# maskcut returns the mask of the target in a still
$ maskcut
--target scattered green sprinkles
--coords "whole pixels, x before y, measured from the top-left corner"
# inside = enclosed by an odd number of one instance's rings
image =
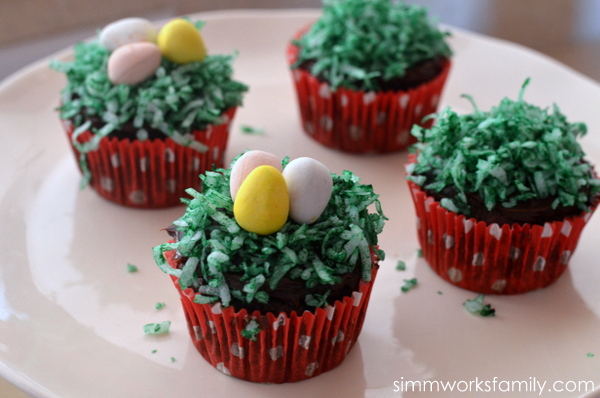
[[[443,295],[443,292],[441,291],[437,291],[438,296],[439,295]]]
[[[164,334],[169,333],[169,331],[171,323],[170,321],[164,321],[162,322],[156,323],[152,323],[144,325],[143,330],[145,334],[153,335],[160,334]]]
[[[345,171],[340,175],[332,174],[333,190],[331,198],[321,217],[309,226],[288,220],[280,230],[274,234],[261,236],[238,227],[233,215],[233,204],[229,189],[230,169],[218,169],[201,175],[203,183],[202,194],[192,188],[187,190],[192,199],[184,201],[188,206],[184,215],[173,223],[183,234],[177,243],[167,243],[154,248],[154,258],[157,264],[164,272],[179,278],[179,284],[183,289],[191,287],[197,292],[194,301],[198,303],[209,303],[219,300],[224,308],[231,305],[232,297],[249,303],[255,300],[264,303],[268,302],[269,296],[265,288],[275,289],[284,276],[303,282],[309,291],[317,285],[332,285],[340,282],[342,277],[359,267],[363,281],[371,281],[372,249],[381,260],[385,259],[385,253],[377,248],[378,234],[382,231],[386,218],[383,213],[378,198],[371,185],[359,184],[359,178],[349,171]],[[172,269],[162,254],[176,248],[187,260],[182,269]],[[238,274],[244,284],[242,289],[230,289],[225,282],[224,274]],[[305,301],[316,307],[323,305],[326,295],[308,295]],[[284,168],[290,159],[286,158],[282,162]],[[370,213],[371,206],[375,211]]]
[[[248,323],[245,328],[241,331],[241,335],[246,338],[247,338],[252,341],[256,341],[257,337],[256,337],[261,331],[260,325],[258,323],[255,319],[251,319]]]
[[[423,258],[424,256],[423,252],[421,248],[418,248],[417,251],[417,257],[419,258]]]
[[[150,352],[153,354],[157,353],[157,349],[154,349]]]
[[[413,278],[411,279],[404,279],[404,284],[401,288],[401,291],[405,293],[415,288],[418,282],[417,278]]]
[[[163,302],[157,302],[154,309],[159,310],[164,308],[166,304]]]
[[[297,67],[305,61],[315,61],[311,69],[312,75],[321,76],[331,84],[332,89],[343,87],[354,89],[378,90],[377,80],[389,80],[403,76],[408,68],[421,61],[430,59],[437,55],[449,57],[452,52],[445,39],[450,33],[440,31],[428,17],[425,7],[387,0],[323,0],[323,14],[300,39],[294,42],[300,49],[297,61],[292,67]]]
[[[174,357],[170,357],[170,362],[175,362],[176,360],[176,358]]]
[[[467,299],[463,304],[469,313],[482,316],[483,317],[491,317],[495,316],[495,309],[489,304],[484,304],[483,302],[486,295],[479,295],[474,299]]]
[[[132,264],[128,263],[127,266],[127,272],[130,273],[134,273],[138,271],[138,267]]]
[[[396,270],[403,271],[407,270],[406,269],[406,263],[404,261],[400,260],[397,262],[396,269]]]
[[[100,139],[121,128],[124,123],[132,122],[141,141],[147,138],[149,128],[158,130],[178,143],[203,152],[208,149],[205,145],[190,138],[187,134],[196,129],[203,130],[209,124],[220,124],[224,122],[221,116],[225,110],[242,104],[243,94],[249,89],[246,85],[233,79],[232,63],[236,55],[207,55],[203,61],[184,64],[177,64],[163,58],[161,64],[153,76],[136,85],[114,85],[109,81],[106,66],[110,53],[97,40],[77,44],[74,49],[74,60],[64,62],[53,59],[50,64],[51,68],[66,75],[67,83],[61,95],[60,118],[71,120],[76,128],[71,141],[81,153],[80,164],[84,173],[82,188],[90,179],[85,155],[98,147]],[[94,138],[85,144],[79,143],[78,137],[92,126],[84,115],[101,119],[101,127],[91,128]],[[197,29],[204,25],[201,21],[196,23]]]
[[[589,352],[588,354],[587,352],[587,357],[591,357],[590,358],[595,356],[593,353]]]
[[[448,107],[438,115],[436,124],[428,130],[418,126],[413,127],[412,133],[419,141],[416,145],[419,152],[416,163],[409,168],[409,179],[427,190],[440,192],[447,187],[453,187],[456,191],[456,196],[444,198],[440,203],[445,208],[468,216],[470,212],[466,194],[477,194],[483,201],[488,211],[500,205],[506,208],[514,207],[518,202],[534,199],[553,198],[552,208],[563,206],[576,206],[585,211],[589,210],[590,199],[600,191],[600,180],[594,177],[591,165],[584,160],[584,153],[576,138],[586,135],[586,125],[582,123],[569,123],[556,104],[551,111],[527,103],[523,100],[524,92],[530,80],[526,79],[516,101],[505,98],[488,112],[479,110],[471,98],[466,96],[473,103],[474,113],[460,116]]]
[[[265,133],[265,129],[263,128],[254,127],[249,125],[241,125],[240,128],[242,132],[246,134],[261,135]]]

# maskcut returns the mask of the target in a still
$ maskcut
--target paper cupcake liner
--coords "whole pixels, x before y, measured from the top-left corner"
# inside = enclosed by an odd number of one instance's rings
[[[169,138],[140,141],[108,137],[101,140],[98,149],[88,153],[86,157],[91,176],[90,185],[100,196],[112,202],[130,207],[143,208],[163,208],[180,204],[182,197],[186,196],[185,189],[192,187],[200,188],[199,175],[215,166],[223,167],[224,155],[228,140],[230,123],[237,109],[231,108],[223,114],[226,123],[218,125],[209,125],[206,130],[192,132],[194,139],[206,145],[209,149],[202,153],[190,148],[178,144]],[[76,158],[79,163],[80,153],[72,144],[73,125],[65,120],[64,126]],[[77,139],[83,144],[92,138],[92,132],[86,131]]]
[[[405,91],[369,92],[340,88],[333,91],[328,83],[321,81],[307,71],[300,69],[292,69],[292,78],[296,91],[302,125],[305,133],[324,146],[347,152],[360,153],[383,153],[403,150],[414,143],[415,139],[410,133],[413,124],[428,127],[432,126],[433,120],[421,121],[424,117],[437,111],[439,100],[451,66],[450,60],[446,60],[442,71],[436,78],[417,87]],[[299,48],[290,42],[287,49],[287,58],[290,66],[297,60]]]
[[[407,182],[415,205],[417,220],[417,234],[425,260],[437,274],[447,281],[461,288],[484,294],[518,294],[545,287],[553,283],[563,274],[576,247],[581,233],[595,208],[589,213],[583,213],[579,216],[568,217],[561,221],[548,222],[543,225],[521,224],[490,224],[449,211],[442,206],[411,181]]]
[[[293,312],[292,315],[254,312],[250,314],[244,309],[237,312],[232,307],[222,308],[220,303],[210,304],[199,304],[194,302],[195,292],[190,288],[182,291],[177,278],[170,276],[180,295],[192,342],[200,353],[213,367],[226,374],[247,381],[263,383],[276,383],[295,382],[313,377],[330,370],[341,364],[357,340],[363,324],[373,284],[379,267],[377,259],[374,259],[371,282],[360,281],[359,290],[326,308],[319,308],[314,312],[305,311],[301,316]],[[242,336],[241,332],[253,320],[259,324],[261,330],[254,341]],[[166,252],[165,257],[168,261],[172,260],[173,252]]]

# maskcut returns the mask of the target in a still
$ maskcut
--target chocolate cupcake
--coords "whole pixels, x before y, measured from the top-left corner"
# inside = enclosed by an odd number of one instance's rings
[[[450,67],[451,50],[446,41],[449,34],[438,29],[429,19],[425,8],[386,0],[344,0],[324,3],[323,15],[313,24],[299,31],[288,47],[288,58],[298,99],[303,128],[312,138],[326,146],[343,151],[361,153],[374,152],[379,153],[403,150],[415,141],[409,131],[414,124],[430,126],[433,120],[423,120],[424,116],[436,111]]]
[[[320,163],[308,157],[273,163],[274,156],[260,151],[251,151],[238,158],[231,169],[220,169],[204,174],[202,194],[192,189],[186,212],[168,231],[174,241],[154,248],[154,257],[160,268],[170,275],[180,294],[192,341],[204,358],[222,372],[248,381],[278,383],[293,382],[316,376],[339,365],[356,342],[362,327],[372,287],[383,252],[377,247],[377,235],[381,232],[385,218],[371,186],[360,184],[358,178],[349,171],[335,176]],[[376,207],[375,214],[368,211],[372,204]],[[252,158],[258,156],[262,161],[254,162]]]
[[[173,20],[158,30],[148,21],[138,18],[128,18],[108,25],[99,34],[97,39],[75,45],[73,61],[52,61],[51,67],[67,76],[67,83],[61,95],[60,116],[82,175],[82,187],[89,185],[102,197],[116,203],[131,207],[156,208],[177,205],[186,188],[196,183],[198,174],[215,166],[221,167],[227,143],[230,124],[248,86],[233,80],[232,63],[234,56],[207,54],[199,30],[203,23],[194,24],[184,19]]]
[[[582,230],[600,200],[600,183],[577,140],[587,132],[584,123],[569,123],[556,104],[551,111],[524,102],[523,97],[527,79],[516,102],[505,98],[488,112],[479,111],[472,100],[475,112],[460,116],[448,107],[440,113],[436,125],[428,129],[416,126],[412,131],[419,141],[415,146],[418,154],[411,156],[407,178],[416,208],[418,237],[426,260],[441,277],[458,286],[481,293],[516,294],[550,285],[563,273],[575,249]]]

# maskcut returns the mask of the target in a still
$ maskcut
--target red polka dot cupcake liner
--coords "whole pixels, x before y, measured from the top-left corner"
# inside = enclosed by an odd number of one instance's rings
[[[543,225],[521,224],[489,224],[447,210],[412,181],[407,181],[416,210],[418,239],[425,259],[434,271],[445,280],[456,286],[479,293],[511,295],[523,293],[548,286],[556,281],[566,269],[569,261],[575,250],[581,233],[593,212],[584,212],[580,216],[568,217],[561,221],[548,222]]]
[[[417,140],[410,133],[413,124],[428,127],[432,126],[433,118],[423,122],[423,118],[437,111],[441,94],[450,70],[451,62],[446,60],[442,71],[436,78],[417,87],[404,91],[388,91],[384,92],[358,91],[340,87],[333,91],[328,83],[320,80],[307,71],[298,68],[292,70],[292,77],[297,96],[302,126],[306,134],[324,146],[351,153],[384,153],[404,150]],[[287,49],[287,58],[290,66],[296,61],[300,49],[290,42]]]
[[[223,114],[225,122],[219,125],[209,125],[205,130],[192,132],[193,139],[207,146],[207,151],[203,152],[178,144],[169,138],[162,139],[134,140],[107,137],[101,140],[97,149],[87,153],[86,160],[91,176],[89,184],[100,196],[112,202],[129,207],[142,208],[163,208],[181,204],[181,198],[187,196],[185,190],[190,187],[200,188],[199,175],[215,166],[223,168],[224,156],[228,141],[230,124],[235,114],[236,108],[231,108]],[[81,153],[72,143],[74,128],[70,122],[64,121],[64,126],[76,158],[80,159]],[[77,138],[79,143],[84,143],[92,139],[93,134],[87,130]]]
[[[372,278],[370,282],[361,281],[358,289],[352,295],[325,308],[319,308],[313,312],[305,311],[302,315],[279,313],[281,314],[255,312],[250,314],[244,309],[236,312],[233,307],[222,308],[220,303],[210,304],[199,304],[194,302],[195,292],[190,288],[182,291],[176,277],[170,276],[180,295],[192,342],[201,355],[215,368],[227,375],[248,381],[262,383],[278,383],[295,382],[311,378],[335,368],[342,363],[358,338],[362,328],[373,284],[379,267],[377,258],[373,261]],[[243,336],[242,332],[252,322],[260,328],[254,340]],[[172,262],[173,252],[166,252],[165,258]]]

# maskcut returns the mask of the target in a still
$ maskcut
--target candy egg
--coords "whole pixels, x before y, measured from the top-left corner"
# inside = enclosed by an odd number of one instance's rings
[[[157,30],[148,20],[141,18],[125,18],[106,25],[99,34],[99,41],[108,51],[113,51],[121,46],[137,42],[149,42],[156,43],[157,35]]]
[[[138,42],[119,47],[110,55],[107,65],[107,69],[109,80],[114,84],[125,84],[132,85],[140,82],[151,76],[159,66],[161,62],[161,52],[155,44],[146,42]]]
[[[310,224],[316,221],[320,216],[326,207],[331,197],[333,184],[331,173],[323,164],[314,159],[306,157],[301,157],[290,162],[283,171],[283,175],[288,189],[290,200],[290,218],[296,222]]]
[[[281,172],[282,169],[281,162],[275,155],[264,151],[257,150],[253,150],[245,153],[237,159],[237,161],[233,164],[230,175],[230,191],[232,199],[235,200],[238,191],[245,178],[257,167],[263,165],[268,165],[274,167]]]
[[[192,23],[183,19],[175,19],[166,24],[159,32],[157,42],[163,56],[173,62],[183,64],[196,61],[202,61],[206,55],[206,50],[201,34]]]
[[[247,231],[262,235],[267,235],[277,231],[286,223],[289,212],[289,196],[285,181],[280,171],[270,165],[264,165],[256,168],[248,175],[241,185],[234,203],[234,216],[238,224]]]

